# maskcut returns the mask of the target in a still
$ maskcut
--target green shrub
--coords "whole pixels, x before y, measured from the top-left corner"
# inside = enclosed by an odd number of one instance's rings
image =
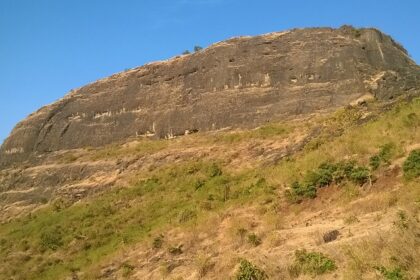
[[[370,157],[370,162],[369,164],[372,170],[376,170],[378,168],[383,164],[385,164],[389,165],[392,158],[395,152],[396,146],[392,143],[388,143],[381,146],[380,147],[379,153]]]
[[[259,237],[254,233],[250,233],[248,236],[248,243],[249,243],[254,246],[257,246],[261,244],[262,242],[260,237]]]
[[[295,259],[293,264],[289,268],[289,272],[292,277],[297,277],[302,274],[308,274],[314,277],[322,274],[336,270],[336,266],[334,261],[323,254],[318,252],[308,252],[305,249],[301,250],[295,250]]]
[[[397,216],[398,218],[394,223],[394,225],[398,228],[402,230],[404,230],[408,229],[409,225],[409,220],[406,213],[403,211],[401,210],[397,212]]]
[[[420,149],[419,149],[411,151],[408,157],[403,164],[403,166],[404,176],[408,179],[412,179],[416,178],[420,176]]]
[[[222,171],[220,167],[215,163],[213,163],[213,165],[212,163],[208,169],[208,173],[209,177],[213,177],[220,176],[222,175]]]
[[[311,171],[306,174],[305,181],[306,184],[318,187],[322,187],[327,186],[333,181],[332,171],[328,169],[318,168],[319,169],[315,171]]]
[[[362,33],[361,29],[355,28],[354,26],[350,25],[343,25],[339,28],[345,31],[356,38],[359,38],[362,34]]]
[[[55,229],[48,230],[42,233],[40,237],[40,241],[41,245],[44,249],[47,249],[56,250],[63,245],[62,236],[61,230],[57,227],[53,228]]]
[[[235,276],[235,280],[261,280],[268,279],[268,277],[266,273],[262,270],[247,260],[243,259],[240,262],[240,266],[238,271]]]
[[[342,161],[337,163],[323,163],[316,169],[312,171],[308,171],[304,176],[303,183],[296,181],[292,183],[290,189],[286,191],[286,196],[293,202],[299,202],[306,198],[316,198],[317,188],[325,187],[334,183],[339,184],[344,180],[348,180],[361,185],[367,182],[371,177],[369,169],[363,166],[359,166],[353,161]]]
[[[72,202],[63,198],[56,198],[51,204],[54,210],[57,211],[57,212],[69,207],[70,205],[71,207]]]
[[[378,267],[373,267],[378,271],[379,271],[384,278],[388,280],[401,280],[405,279],[405,278],[401,269],[401,268],[398,267],[391,270],[392,269],[387,269],[386,267],[382,266],[376,266]]]
[[[134,267],[134,266],[126,262],[124,262],[121,266],[122,272],[122,276],[124,277],[128,277],[133,273]]]
[[[195,47],[194,45],[194,52],[197,52],[203,49],[201,46],[196,45]]]
[[[388,143],[386,144],[385,144],[380,147],[379,156],[382,161],[387,164],[389,164],[394,152],[396,147],[395,146],[393,143]]]
[[[362,185],[369,181],[370,175],[370,173],[368,168],[360,166],[359,166],[355,168],[354,168],[351,173],[349,179],[353,182],[357,184]]]
[[[367,168],[362,166],[358,166],[354,161],[343,161],[336,163],[323,163],[314,171],[310,171],[306,173],[304,181],[305,181],[306,185],[310,185],[314,186],[318,188],[330,185],[330,184],[334,183],[338,184],[342,181],[346,179],[354,182],[362,184],[366,182],[370,176],[370,172]]]
[[[369,163],[369,164],[372,170],[374,170],[378,169],[381,163],[381,159],[380,159],[379,155],[375,155],[371,157],[370,156]]]
[[[338,163],[337,164],[337,169],[336,173],[340,173],[342,177],[341,178],[341,179],[345,179],[350,177],[352,172],[355,168],[356,166],[356,162],[352,160],[348,160],[350,161],[341,161]]]
[[[297,181],[293,182],[290,189],[286,191],[286,196],[290,201],[295,202],[297,203],[302,201],[302,199],[307,198],[315,198],[316,196],[316,187],[312,185],[308,184],[302,184]]]
[[[319,182],[323,185],[321,186],[326,186],[330,184],[334,181],[336,180],[337,176],[338,175],[336,175],[338,171],[344,168],[344,167],[341,166],[340,163],[323,163],[318,167],[318,171],[322,176],[323,180],[322,180]]]
[[[152,245],[154,249],[160,249],[162,246],[164,241],[164,237],[161,233],[160,235],[154,238]]]

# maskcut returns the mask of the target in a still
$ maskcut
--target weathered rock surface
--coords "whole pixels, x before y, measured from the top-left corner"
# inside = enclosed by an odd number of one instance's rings
[[[74,202],[90,194],[101,191],[114,184],[118,170],[112,162],[94,162],[92,163],[62,164],[48,165],[43,165],[26,168],[0,171],[0,221],[6,220],[11,217],[30,211],[35,207],[44,204],[57,198],[61,198],[68,203]]]
[[[405,50],[388,36],[374,29],[354,29],[349,26],[338,29],[322,28],[295,30],[252,37],[240,37],[218,43],[194,54],[177,57],[167,61],[153,63],[108,77],[71,92],[62,99],[39,110],[17,125],[9,137],[0,148],[0,166],[4,167],[50,151],[102,145],[138,136],[171,137],[185,134],[191,131],[202,131],[215,130],[227,127],[255,127],[264,123],[312,113],[322,110],[331,110],[365,98],[374,97],[381,100],[387,100],[406,93],[417,94],[420,87],[420,68],[410,59]]]

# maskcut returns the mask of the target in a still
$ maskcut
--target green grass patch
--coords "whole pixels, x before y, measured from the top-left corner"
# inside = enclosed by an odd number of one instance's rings
[[[374,155],[370,157],[369,162],[369,164],[372,170],[376,170],[377,169],[382,165],[389,165],[391,161],[391,159],[395,156],[396,146],[394,143],[387,143],[385,144],[380,146],[380,148],[379,153]]]
[[[398,267],[391,269],[389,269],[383,266],[375,266],[377,267],[373,267],[387,280],[402,280],[406,279],[404,276],[402,269]]]
[[[403,164],[403,169],[405,178],[409,179],[413,179],[419,177],[420,177],[420,149],[415,150],[411,151],[408,157]]]
[[[358,165],[353,161],[342,161],[337,163],[330,163],[326,162],[321,164],[315,169],[306,172],[302,182],[296,181],[292,183],[290,188],[286,192],[286,196],[293,202],[300,202],[305,198],[316,198],[317,189],[332,184],[340,184],[344,181],[349,181],[358,185],[362,185],[370,179],[370,173],[368,168]]]
[[[289,272],[292,277],[298,277],[302,274],[306,274],[310,275],[314,277],[336,270],[337,268],[335,261],[331,259],[327,256],[321,253],[317,252],[308,252],[304,250],[299,250],[295,251],[295,259],[293,264],[289,268]]]
[[[245,259],[241,259],[240,262],[240,266],[235,276],[235,280],[263,280],[268,279],[268,277],[266,273],[260,268]]]
[[[99,148],[89,149],[87,159],[93,161],[104,160],[117,159],[131,156],[135,155],[140,156],[155,153],[166,148],[170,145],[170,141],[166,140],[157,140],[143,139],[136,142],[128,143],[123,145],[121,144],[111,144],[104,147]]]
[[[294,128],[292,125],[288,125],[283,123],[271,123],[252,130],[247,130],[234,132],[230,132],[223,134],[219,134],[214,136],[213,140],[215,143],[219,143],[232,144],[244,141],[248,141],[252,139],[272,139],[285,138],[289,133],[293,132]]]
[[[407,118],[420,111],[420,99],[416,99],[396,105],[391,110],[381,113],[380,117],[358,125],[362,115],[353,109],[346,110],[336,113],[338,117],[322,119],[318,122],[327,128],[323,129],[332,133],[324,133],[310,141],[304,150],[291,157],[287,158],[274,167],[265,170],[265,176],[268,181],[286,185],[297,190],[290,190],[300,200],[306,197],[313,197],[317,194],[315,186],[305,184],[307,172],[316,171],[322,163],[335,163],[339,159],[347,159],[344,161],[356,161],[358,166],[362,167],[352,176],[352,180],[363,182],[366,178],[371,157],[375,155],[380,156],[380,164],[386,164],[382,158],[389,162],[404,155],[404,149],[410,145],[416,144],[420,138],[420,129],[414,129],[412,122],[407,122]],[[338,123],[346,123],[346,129],[334,136]],[[318,144],[314,146],[310,142],[315,142]]]
[[[76,270],[82,271],[94,278],[98,275],[91,275],[100,262],[121,249],[144,240],[157,233],[174,226],[187,227],[204,219],[209,210],[218,211],[230,206],[251,202],[256,198],[274,194],[273,188],[255,171],[245,171],[236,175],[225,171],[220,163],[199,161],[182,163],[162,168],[133,177],[129,187],[120,187],[70,206],[56,207],[52,205],[26,217],[0,226],[1,245],[0,258],[5,264],[0,270],[6,278],[53,279],[64,278]],[[13,257],[21,252],[32,257],[24,261]],[[162,246],[163,239],[156,239],[151,246],[157,248]],[[19,269],[14,269],[15,264],[19,264]],[[197,189],[197,181],[201,186]],[[22,245],[21,240],[27,240]],[[206,203],[207,207],[200,207]],[[56,260],[54,256],[60,256]]]
[[[260,245],[262,242],[261,238],[257,235],[254,233],[249,233],[247,237],[248,243],[255,247]]]
[[[2,263],[0,274],[7,279],[63,279],[78,271],[84,272],[87,278],[97,277],[94,273],[101,263],[128,246],[149,240],[149,246],[158,249],[165,245],[157,236],[166,229],[176,226],[187,228],[196,224],[204,223],[210,212],[221,211],[227,208],[239,207],[249,203],[257,204],[268,198],[276,200],[280,186],[291,185],[291,195],[297,200],[316,196],[317,189],[333,184],[361,185],[371,177],[368,165],[374,155],[378,157],[373,164],[386,164],[398,156],[403,148],[418,142],[420,138],[418,115],[420,111],[420,98],[407,103],[402,103],[374,120],[359,125],[362,114],[355,109],[344,110],[334,114],[333,118],[325,120],[325,133],[313,140],[316,144],[274,165],[232,172],[224,166],[223,161],[195,161],[183,162],[140,173],[133,177],[128,187],[118,187],[72,205],[57,200],[51,205],[32,214],[0,225],[0,259]],[[76,158],[70,157],[65,161],[72,162],[78,160],[103,160],[150,154],[171,147],[172,143],[181,147],[183,142],[142,140],[128,145],[113,145],[100,149],[92,149]],[[278,124],[271,124],[255,130],[227,134],[219,133],[204,141],[200,135],[187,136],[205,145],[217,143],[222,145],[255,139],[283,139],[293,128]],[[336,268],[334,261],[319,253],[300,252],[296,254],[296,273],[313,274],[328,272]],[[418,177],[419,150],[411,152],[403,167],[406,178]],[[259,279],[252,275],[266,275],[254,271],[254,265],[242,261],[238,279]],[[240,232],[241,238],[247,238],[247,232]],[[342,124],[345,130],[335,131]],[[131,269],[127,266],[125,273],[129,274]]]

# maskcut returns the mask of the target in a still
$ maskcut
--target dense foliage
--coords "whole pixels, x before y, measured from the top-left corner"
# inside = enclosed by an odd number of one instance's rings
[[[261,280],[268,279],[268,277],[266,273],[262,270],[247,260],[243,259],[240,261],[240,265],[239,270],[235,276],[235,280]]]
[[[291,184],[291,188],[286,193],[290,200],[295,202],[299,202],[304,198],[316,198],[317,189],[332,184],[339,184],[346,180],[354,183],[358,185],[362,185],[369,181],[371,175],[369,170],[367,167],[358,165],[355,161],[342,161],[337,163],[327,163],[329,162],[322,163],[319,167],[314,170],[308,171],[301,182],[296,181]]]
[[[416,149],[418,150],[413,150],[409,155],[405,162],[404,161],[403,168],[404,174],[407,179],[412,179],[420,176],[420,149]]]
[[[308,274],[315,277],[315,276],[319,275],[336,270],[337,267],[334,261],[325,255],[321,253],[317,252],[308,252],[304,250],[295,250],[295,259],[293,265],[289,266],[289,271],[291,275],[296,277],[302,274]]]

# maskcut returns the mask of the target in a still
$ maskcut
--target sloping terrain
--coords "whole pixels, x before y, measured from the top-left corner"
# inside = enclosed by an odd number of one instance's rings
[[[403,48],[389,37],[374,29],[356,29],[345,26],[339,29],[320,28],[296,30],[253,37],[241,37],[218,43],[202,51],[123,72],[73,91],[61,100],[38,111],[19,124],[0,149],[0,279],[234,279],[238,280],[285,279],[420,279],[420,71]]]
[[[420,149],[420,99],[397,101],[386,108],[376,102],[340,110],[332,114],[315,116],[305,121],[272,124],[253,130],[241,130],[191,135],[170,140],[141,140],[99,149],[81,149],[54,156],[44,168],[60,168],[76,166],[119,166],[117,174],[109,173],[102,179],[97,175],[98,185],[112,177],[116,186],[82,200],[69,196],[61,196],[42,209],[5,222],[0,226],[2,267],[0,272],[4,279],[124,279],[227,279],[237,276],[240,260],[245,259],[263,271],[271,279],[311,278],[312,274],[323,279],[417,279],[420,265],[419,212],[420,191],[419,178],[404,176],[403,165],[411,151]],[[345,179],[319,187],[314,198],[302,196],[298,201],[290,196],[290,188],[294,181],[304,181],[310,171],[320,172],[318,167],[323,163],[338,163],[343,161],[352,162],[368,172],[366,180]],[[324,274],[322,269],[306,269],[304,264],[295,263],[296,250],[321,253],[334,262],[335,269]],[[402,278],[386,278],[393,273]],[[79,182],[87,189],[88,182]],[[375,164],[376,155],[381,159]]]

